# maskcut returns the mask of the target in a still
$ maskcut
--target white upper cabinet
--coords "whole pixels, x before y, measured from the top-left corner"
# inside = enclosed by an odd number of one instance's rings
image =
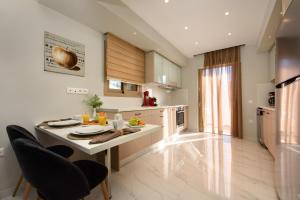
[[[163,72],[164,74],[163,70],[162,65],[163,67],[163,58],[158,54],[154,54],[154,70],[153,68],[154,72],[154,82],[161,83],[161,85],[164,81],[163,80]]]
[[[168,83],[169,85],[177,87],[177,66],[171,62],[169,60],[167,65],[168,71]]]
[[[180,88],[182,87],[182,83],[181,76],[182,72],[181,71],[181,67],[177,67],[176,72],[177,70],[177,87]]]
[[[181,67],[170,61],[164,57],[154,52],[150,52],[146,54],[146,81],[147,83],[152,82],[179,88],[181,87]]]
[[[276,57],[276,47],[275,44],[271,50],[270,49],[269,56],[269,79],[270,81],[274,81],[275,79],[275,73]]]

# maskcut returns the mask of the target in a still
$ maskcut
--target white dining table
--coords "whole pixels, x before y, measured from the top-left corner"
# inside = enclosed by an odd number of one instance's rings
[[[44,133],[75,148],[80,150],[90,155],[95,155],[101,152],[105,151],[105,164],[108,169],[108,175],[106,180],[109,194],[111,195],[111,148],[112,148],[121,144],[129,142],[136,139],[144,136],[150,134],[157,132],[160,128],[162,127],[158,125],[154,125],[148,124],[142,127],[140,131],[133,133],[117,137],[106,142],[95,144],[89,144],[89,140],[73,140],[66,137],[71,133],[75,131],[77,127],[55,128],[50,128],[46,126],[36,126],[36,130],[41,133]]]

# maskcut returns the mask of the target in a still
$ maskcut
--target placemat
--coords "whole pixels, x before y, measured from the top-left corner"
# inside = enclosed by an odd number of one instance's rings
[[[118,137],[122,135],[125,135],[141,131],[141,129],[139,128],[124,128],[123,130],[119,131],[113,131],[113,130],[102,133],[101,133],[98,135],[91,135],[93,136],[87,135],[89,136],[80,135],[69,133],[67,136],[68,139],[75,140],[91,140],[90,143],[90,144],[94,144],[101,143],[108,141],[114,138]]]

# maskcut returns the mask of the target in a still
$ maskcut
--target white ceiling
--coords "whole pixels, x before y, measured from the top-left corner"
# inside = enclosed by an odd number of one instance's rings
[[[177,48],[185,55],[189,57],[197,54],[242,44],[256,45],[267,20],[269,11],[273,8],[276,0],[169,0],[169,3],[164,3],[164,0],[122,0],[129,8],[144,20]],[[231,13],[227,16],[224,15],[227,11]],[[184,30],[185,25],[189,27],[188,30]],[[198,46],[194,42],[199,42]],[[232,35],[228,36],[229,31]]]
[[[41,4],[50,8],[83,24],[101,33],[110,32],[140,48],[147,51],[160,49],[159,52],[181,66],[186,66],[187,62],[187,58],[176,48],[152,27],[132,11],[120,0],[36,0]],[[135,31],[136,35],[133,34]]]

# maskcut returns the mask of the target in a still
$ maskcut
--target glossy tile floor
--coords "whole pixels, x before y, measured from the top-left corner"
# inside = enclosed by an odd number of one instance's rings
[[[234,199],[239,200],[248,199],[277,200],[274,187],[273,176],[273,160],[270,154],[258,144],[254,142],[232,138],[228,136],[215,136],[208,134],[199,133],[195,134],[190,133],[178,136],[168,143],[161,144],[159,148],[131,162],[123,167],[119,173],[114,173],[112,179],[112,189],[113,199],[118,200],[179,200]],[[84,198],[90,200],[103,199],[99,190],[97,187],[89,197]]]

